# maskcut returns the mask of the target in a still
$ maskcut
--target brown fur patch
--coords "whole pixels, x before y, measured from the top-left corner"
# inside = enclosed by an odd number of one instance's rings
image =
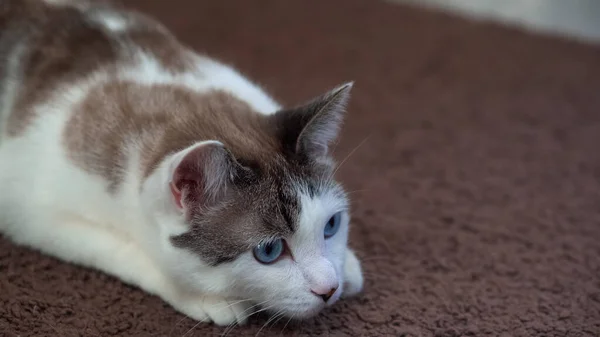
[[[191,52],[165,30],[158,30],[154,23],[143,17],[136,17],[137,22],[131,26],[126,33],[117,36],[122,40],[126,47],[135,47],[140,48],[143,52],[151,55],[162,65],[165,70],[175,73],[179,73],[189,71],[194,65],[194,59]]]
[[[127,145],[141,151],[142,172],[144,177],[148,176],[168,154],[184,149],[197,141],[208,140],[220,140],[238,158],[255,160],[268,157],[270,153],[277,151],[278,144],[266,125],[267,119],[255,112],[245,103],[221,91],[215,91],[199,94],[182,87],[167,85],[142,85],[129,82],[113,82],[93,88],[87,98],[75,111],[65,130],[65,143],[74,161],[83,168],[101,174],[109,179],[111,188],[117,187],[122,179],[122,173],[127,164]]]
[[[2,20],[8,22],[9,28],[1,34],[16,34],[27,44],[25,54],[21,65],[23,69],[22,80],[16,100],[14,109],[8,119],[7,131],[10,136],[17,136],[28,126],[35,117],[32,107],[46,98],[62,83],[74,80],[82,76],[89,74],[104,64],[116,58],[116,54],[110,40],[102,30],[86,21],[76,8],[63,6],[59,7],[48,6],[39,1],[27,0],[22,2],[9,0],[7,6],[8,10],[3,13]]]
[[[3,0],[0,5],[0,83],[5,75],[5,67],[9,56],[15,47],[22,42],[27,43],[21,63],[23,70],[18,96],[15,101],[15,106],[7,121],[8,136],[19,136],[36,117],[33,107],[47,99],[60,85],[72,82],[89,75],[100,69],[110,70],[114,65],[132,62],[136,52],[141,50],[153,56],[168,70],[176,72],[186,71],[191,65],[190,53],[182,46],[159,24],[150,18],[138,13],[121,11],[104,3],[95,3],[83,9],[78,9],[71,6],[56,6],[48,5],[40,0]],[[105,14],[112,14],[121,16],[127,20],[129,29],[122,32],[113,32],[106,28],[98,18]]]

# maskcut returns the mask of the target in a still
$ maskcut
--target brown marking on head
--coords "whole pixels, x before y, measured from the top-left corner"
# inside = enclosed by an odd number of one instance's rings
[[[284,237],[295,230],[300,209],[298,189],[310,195],[319,194],[322,189],[338,188],[332,177],[332,167],[329,161],[317,160],[326,154],[313,144],[322,144],[322,130],[335,126],[324,127],[332,112],[321,112],[340,99],[335,92],[324,98],[327,102],[318,100],[304,107],[285,111],[272,115],[263,115],[253,111],[249,105],[222,91],[198,93],[184,87],[169,85],[143,85],[130,82],[110,82],[92,89],[85,100],[76,109],[64,132],[64,141],[72,160],[83,169],[107,179],[109,190],[114,191],[122,185],[125,171],[138,162],[129,162],[138,157],[141,165],[137,168],[143,181],[170,155],[186,149],[201,141],[214,140],[224,145],[204,145],[191,151],[178,166],[173,182],[182,193],[187,219],[190,224],[190,231],[172,239],[173,244],[197,252],[204,260],[214,264],[231,260],[266,237]],[[205,186],[216,181],[218,186],[212,186],[210,194]]]
[[[124,11],[101,2],[86,6],[53,6],[38,0],[8,0],[0,5],[0,77],[5,74],[6,59],[17,45],[24,42],[26,47],[20,65],[23,70],[18,94],[13,111],[8,117],[7,126],[8,135],[14,137],[22,133],[35,119],[34,106],[46,100],[64,84],[69,84],[86,77],[99,70],[109,71],[118,65],[135,63],[136,52],[142,51],[155,58],[166,70],[180,72],[191,68],[191,55],[162,25],[151,18],[133,11]],[[113,32],[104,25],[101,19],[102,15],[119,15],[129,22],[128,29],[118,32]]]

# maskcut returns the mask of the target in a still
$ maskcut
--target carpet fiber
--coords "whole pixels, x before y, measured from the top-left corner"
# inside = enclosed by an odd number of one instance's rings
[[[348,117],[336,155],[343,164],[337,174],[351,192],[353,204],[351,243],[363,259],[366,278],[365,293],[355,299],[344,301],[315,318],[299,324],[283,320],[263,328],[259,335],[409,336],[600,336],[600,151],[595,149],[600,143],[600,48],[457,19],[446,15],[375,1],[358,0],[168,1],[127,0],[130,5],[158,17],[189,45],[233,64],[275,94],[283,103],[295,104],[346,80],[356,80]],[[0,336],[198,336],[219,335],[224,329],[192,322],[158,299],[97,272],[65,264],[0,239]],[[254,336],[268,320],[258,316],[247,326],[233,329],[231,336]]]

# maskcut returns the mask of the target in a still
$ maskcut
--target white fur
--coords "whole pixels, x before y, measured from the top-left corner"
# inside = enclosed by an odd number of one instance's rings
[[[196,72],[187,72],[183,74],[173,74],[162,69],[159,63],[151,55],[141,52],[138,55],[138,61],[136,67],[125,66],[119,76],[121,79],[134,81],[138,83],[147,84],[176,84],[183,85],[197,92],[206,92],[212,90],[223,90],[237,97],[241,100],[246,102],[257,111],[264,114],[270,114],[274,113],[280,109],[279,105],[256,85],[245,78],[237,71],[221,63],[206,57],[196,56],[197,62]]]
[[[84,98],[91,85],[107,80],[105,74],[99,73],[81,81],[56,90],[56,95],[36,107],[40,117],[18,138],[5,138],[0,132],[0,184],[4,188],[0,196],[0,232],[16,242],[71,262],[99,269],[162,298],[178,310],[195,319],[212,321],[218,324],[242,323],[251,312],[250,304],[263,301],[262,306],[271,310],[281,310],[298,318],[317,313],[325,304],[310,291],[340,286],[330,303],[338,299],[345,284],[352,294],[362,289],[362,276],[358,260],[346,246],[349,220],[346,212],[342,219],[342,227],[337,235],[327,240],[323,239],[323,226],[335,212],[345,209],[345,200],[336,197],[333,193],[311,198],[300,191],[302,212],[299,230],[288,242],[296,260],[287,259],[270,266],[260,265],[248,251],[232,263],[211,267],[203,263],[196,254],[173,247],[168,237],[187,231],[182,216],[174,206],[168,187],[174,166],[189,149],[168,157],[148,179],[142,182],[138,149],[133,145],[129,150],[130,163],[123,186],[114,194],[109,193],[102,178],[83,171],[69,160],[62,143],[62,133],[73,106]],[[198,57],[197,72],[180,75],[174,75],[164,70],[148,55],[141,54],[137,66],[124,69],[118,76],[142,83],[175,83],[201,92],[213,89],[227,90],[262,113],[272,113],[280,107],[265,93],[234,70],[215,61]],[[4,99],[0,116],[7,116],[12,108],[11,99]],[[0,97],[11,96],[16,82],[10,82]],[[120,30],[121,23],[108,20],[107,25]]]
[[[104,11],[100,11],[93,16],[96,21],[104,26],[109,30],[115,32],[120,32],[125,31],[129,27],[129,23],[126,18],[118,14]]]

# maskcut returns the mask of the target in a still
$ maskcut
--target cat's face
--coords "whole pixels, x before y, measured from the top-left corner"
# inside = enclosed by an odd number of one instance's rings
[[[224,144],[218,140],[197,143],[167,158],[161,168],[149,180],[154,192],[167,196],[161,206],[151,210],[164,234],[163,253],[164,262],[179,282],[189,289],[242,300],[250,299],[264,309],[298,318],[314,315],[326,306],[334,303],[342,294],[344,282],[344,264],[347,247],[349,215],[346,196],[342,188],[333,178],[335,168],[328,152],[329,143],[337,134],[343,108],[350,85],[337,89],[303,107],[264,117],[265,121],[257,124],[267,129],[254,134],[273,138],[267,141],[249,142],[273,145],[241,152],[239,144]]]
[[[272,312],[282,312],[290,316],[301,318],[313,315],[324,307],[337,301],[343,291],[344,277],[344,259],[347,247],[348,225],[349,218],[346,201],[338,191],[334,189],[312,197],[306,194],[299,194],[301,209],[296,231],[281,239],[277,239],[269,244],[258,246],[240,256],[236,262],[232,263],[229,271],[237,281],[240,298],[251,298],[260,303],[264,302],[262,306]]]

